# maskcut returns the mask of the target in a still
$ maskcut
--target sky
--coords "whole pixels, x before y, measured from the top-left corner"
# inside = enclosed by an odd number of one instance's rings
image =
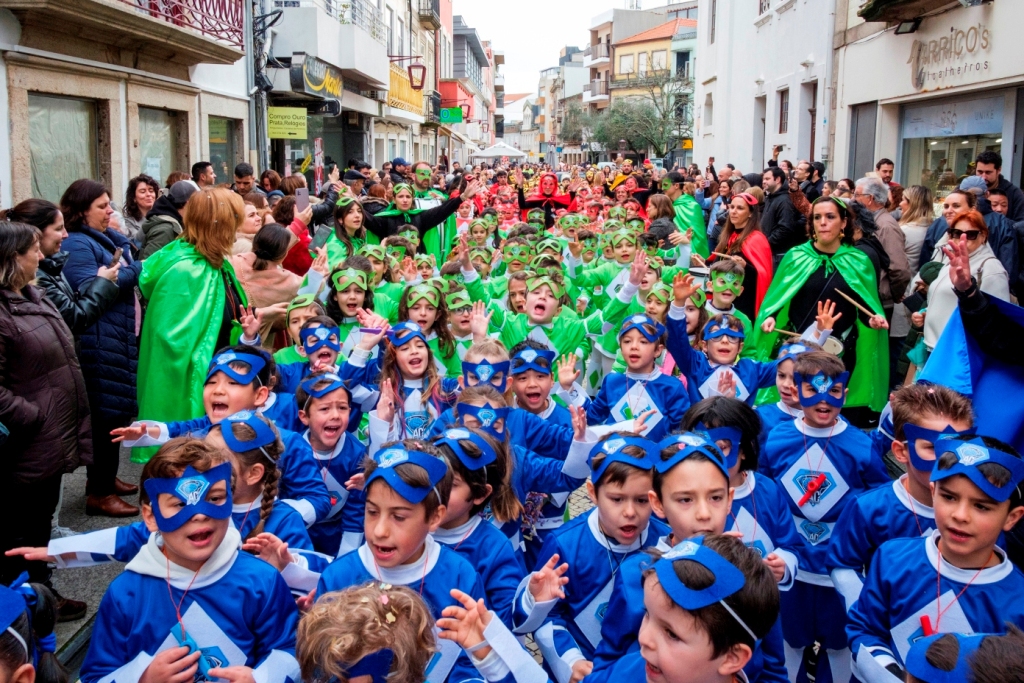
[[[505,76],[505,94],[536,93],[540,71],[558,64],[558,58],[561,47],[574,46],[582,49],[589,43],[589,27],[592,18],[610,9],[627,7],[627,0],[507,0],[496,2],[492,0],[453,0],[453,15],[462,15],[467,24],[476,29],[481,40],[492,42],[494,49],[505,52],[505,64],[500,70]],[[666,5],[666,0],[643,0],[643,10]]]

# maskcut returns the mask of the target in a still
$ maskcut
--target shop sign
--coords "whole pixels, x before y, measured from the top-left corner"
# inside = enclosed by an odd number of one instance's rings
[[[424,111],[424,100],[422,91],[413,90],[406,70],[393,63],[390,66],[390,76],[388,96],[388,104],[391,107],[423,116]]]
[[[282,107],[268,107],[268,138],[273,139],[307,139],[307,112],[306,108]]]
[[[440,111],[440,122],[446,124],[459,123],[463,122],[462,107],[451,107],[449,108],[442,108]]]
[[[1004,96],[905,108],[904,114],[903,137],[907,139],[918,138],[936,138],[973,135],[988,135],[1002,133],[1003,127]]]
[[[341,71],[328,63],[313,56],[300,53],[293,53],[290,71],[290,78],[292,90],[327,99],[342,99],[342,76]]]
[[[910,56],[907,63],[911,65],[911,73],[912,83],[915,90],[932,89],[951,84],[957,77],[982,73],[989,70],[990,64],[986,54],[993,43],[991,31],[983,24],[979,23],[968,27],[951,26],[947,34],[931,40],[915,39],[911,45]]]

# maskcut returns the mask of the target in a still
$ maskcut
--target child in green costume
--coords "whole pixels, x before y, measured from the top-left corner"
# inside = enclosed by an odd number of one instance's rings
[[[742,322],[745,330],[751,330],[753,326],[749,318],[735,307],[734,301],[743,293],[744,268],[736,261],[728,258],[719,258],[710,266],[709,281],[712,295],[706,304],[710,318],[720,314],[727,314],[735,317]],[[756,348],[752,345],[747,348],[748,356],[752,356]]]
[[[341,348],[340,354],[343,358],[347,358],[363,337],[357,319],[357,314],[360,309],[372,310],[393,323],[398,320],[398,304],[384,292],[372,288],[373,267],[368,258],[356,255],[347,259],[332,271],[330,278],[330,287],[327,294],[327,314],[338,323]]]
[[[293,345],[280,349],[273,354],[275,362],[279,364],[286,364],[304,361],[304,356],[300,353],[301,345],[299,333],[305,322],[316,316],[325,315],[326,311],[316,299],[316,294],[304,294],[296,297],[290,302],[286,312],[286,328]]]

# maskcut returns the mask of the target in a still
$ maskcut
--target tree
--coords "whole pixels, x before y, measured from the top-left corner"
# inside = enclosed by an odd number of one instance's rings
[[[558,135],[559,140],[566,145],[577,145],[581,144],[583,140],[586,115],[579,103],[575,101],[571,101],[566,104],[562,123]]]
[[[617,149],[620,140],[625,140],[630,150],[639,155],[650,149],[656,157],[663,157],[683,139],[692,136],[692,103],[693,81],[683,73],[674,75],[668,70],[646,73],[624,87],[642,92],[614,100],[609,108],[590,117],[588,124],[591,139],[609,150]]]

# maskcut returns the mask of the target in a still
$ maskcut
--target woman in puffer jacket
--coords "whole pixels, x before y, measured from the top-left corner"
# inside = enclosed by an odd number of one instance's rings
[[[118,480],[119,445],[111,441],[110,430],[131,424],[137,414],[136,379],[138,360],[138,333],[141,311],[134,294],[142,264],[133,257],[132,244],[125,235],[108,228],[112,210],[108,191],[103,185],[92,180],[80,179],[70,185],[59,202],[69,236],[63,241],[62,250],[68,254],[63,272],[73,290],[79,291],[96,276],[99,268],[111,264],[117,250],[121,250],[121,266],[117,278],[119,296],[95,324],[85,330],[80,337],[80,358],[92,412],[94,458],[88,472],[86,513],[92,515],[123,517],[139,514],[139,509],[118,497],[136,492],[137,487]]]
[[[75,352],[72,335],[57,310],[40,289],[31,285],[42,256],[39,247],[39,233],[34,227],[19,223],[0,222],[0,420],[11,432],[0,453],[0,479],[5,485],[0,501],[0,514],[6,523],[0,524],[0,581],[6,586],[27,569],[31,581],[49,584],[50,571],[45,562],[28,562],[21,556],[6,557],[5,551],[22,546],[44,546],[49,542],[52,517],[58,503],[62,475],[92,461],[90,417],[85,382]],[[86,605],[77,602],[83,614]]]

